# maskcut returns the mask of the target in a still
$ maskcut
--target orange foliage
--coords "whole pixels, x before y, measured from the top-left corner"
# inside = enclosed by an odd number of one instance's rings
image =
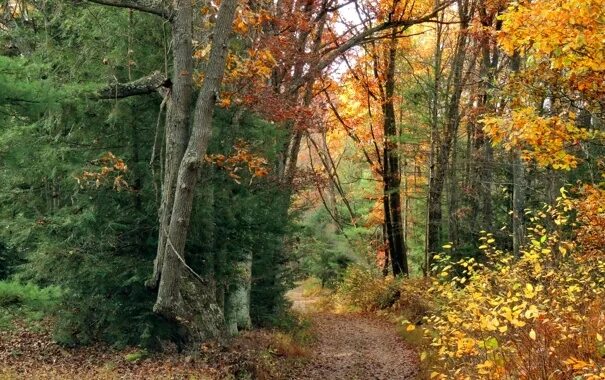
[[[590,186],[585,186],[581,191],[582,198],[575,202],[578,213],[578,221],[580,225],[577,235],[577,243],[581,248],[585,258],[589,258],[602,257],[605,252],[603,250],[605,246],[605,190]]]
[[[130,188],[124,177],[128,170],[127,166],[122,159],[118,158],[112,152],[107,152],[97,160],[92,161],[91,164],[101,167],[97,172],[88,171],[83,171],[81,175],[76,176],[76,179],[81,188],[90,187],[98,188],[103,185],[111,182],[114,189],[118,191],[124,189],[129,190]]]
[[[235,152],[230,156],[226,156],[222,154],[214,154],[205,156],[205,161],[213,164],[217,167],[226,171],[231,178],[237,183],[240,184],[241,176],[237,173],[244,167],[246,167],[251,176],[250,183],[255,178],[268,176],[268,164],[265,158],[254,154],[249,151],[249,147],[247,143],[241,140],[234,145]]]

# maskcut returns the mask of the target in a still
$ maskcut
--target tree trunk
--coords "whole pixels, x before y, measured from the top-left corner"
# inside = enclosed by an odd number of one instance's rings
[[[250,314],[251,271],[252,269],[252,253],[248,253],[241,261],[236,264],[236,270],[238,274],[237,278],[229,288],[226,296],[225,307],[225,319],[227,330],[230,335],[235,335],[240,331],[250,329],[252,324]]]
[[[406,247],[404,239],[401,200],[400,190],[401,180],[398,136],[395,116],[394,103],[395,77],[396,55],[397,50],[395,32],[390,42],[386,64],[385,99],[383,99],[384,139],[384,187],[385,207],[385,218],[385,222],[389,239],[392,270],[394,276],[409,276]]]
[[[483,131],[481,123],[475,135],[474,143],[476,155],[473,159],[476,173],[476,180],[471,182],[478,199],[473,202],[473,225],[475,229],[493,230],[493,207],[492,203],[493,183],[493,149],[489,140]],[[495,85],[495,78],[499,60],[499,47],[488,38],[480,41],[481,56],[479,73],[481,80],[479,85],[478,109],[480,114],[497,110],[496,102],[492,99],[491,91]],[[498,12],[490,11],[485,3],[482,3],[478,10],[480,21],[485,28],[495,27],[497,32],[501,26],[501,21],[496,19]]]
[[[460,30],[457,40],[456,47],[451,65],[451,84],[452,92],[449,99],[447,108],[445,128],[443,135],[436,142],[434,164],[429,184],[427,242],[427,256],[426,265],[428,270],[432,262],[432,258],[440,249],[440,240],[442,219],[441,200],[447,171],[449,167],[450,157],[460,121],[460,100],[464,84],[463,71],[466,55],[466,50],[468,38],[466,34],[469,20],[474,10],[466,0],[459,0],[458,4],[460,19]],[[436,64],[435,70],[441,70]],[[438,97],[438,92],[433,96]]]
[[[433,65],[433,82],[432,95],[430,105],[431,115],[430,136],[429,140],[430,152],[428,163],[429,179],[428,177],[425,241],[425,254],[423,266],[423,271],[425,278],[429,273],[433,255],[435,251],[435,242],[439,239],[440,229],[441,210],[439,202],[434,200],[439,198],[439,194],[435,194],[435,165],[437,149],[437,138],[439,127],[439,105],[441,81],[441,76],[442,54],[441,44],[443,29],[443,24],[436,24],[436,30],[435,53]],[[443,20],[443,14],[439,18]]]
[[[513,252],[515,257],[519,258],[521,245],[523,244],[524,238],[524,219],[525,197],[525,173],[524,164],[517,153],[513,153],[512,171],[513,175],[513,180],[512,227]]]
[[[147,281],[147,286],[155,290],[159,285],[161,274],[166,253],[166,235],[169,229],[176,185],[178,169],[187,145],[192,98],[192,80],[193,62],[191,58],[192,52],[192,9],[191,2],[186,0],[174,0],[175,15],[172,24],[173,70],[172,86],[170,90],[167,105],[165,132],[165,155],[164,176],[161,189],[162,197],[159,212],[159,222],[158,245],[152,277]]]
[[[457,136],[455,133],[454,137],[449,174],[448,179],[449,183],[448,196],[448,211],[449,215],[448,220],[449,225],[448,230],[448,237],[453,246],[455,250],[459,243],[459,226],[460,224],[458,212],[459,191],[457,171],[458,162],[457,155]]]
[[[386,210],[385,212],[385,221],[382,225],[382,234],[383,242],[382,244],[384,248],[384,262],[382,268],[382,274],[385,278],[388,274],[389,270],[389,263],[390,253],[389,249],[390,245],[388,238],[386,219]]]
[[[526,196],[525,191],[526,185],[525,166],[518,152],[513,152],[512,168],[513,180],[512,225],[512,231],[513,253],[516,258],[520,258],[520,250],[525,238],[524,213]],[[515,52],[511,60],[511,72],[516,73],[520,70],[521,58],[518,52]]]
[[[179,165],[174,196],[166,242],[158,291],[158,296],[153,310],[169,319],[177,321],[188,329],[188,335],[196,340],[202,340],[220,335],[223,323],[222,309],[216,303],[213,281],[200,279],[185,263],[185,245],[190,222],[196,184],[212,131],[213,110],[224,72],[227,53],[227,43],[231,30],[237,4],[237,0],[222,0],[213,33],[213,41],[209,59],[206,67],[204,80],[194,109],[192,132],[185,152]],[[177,15],[181,13],[189,13],[186,24],[176,24],[188,30],[188,35],[191,36],[191,2],[183,2],[182,8],[177,10]],[[186,57],[191,60],[191,50]],[[192,75],[181,71],[180,75]]]

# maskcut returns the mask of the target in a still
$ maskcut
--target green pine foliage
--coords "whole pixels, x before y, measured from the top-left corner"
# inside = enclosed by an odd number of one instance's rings
[[[329,221],[329,217],[324,209],[319,209],[301,223],[296,248],[298,254],[300,258],[300,265],[302,273],[302,277],[314,277],[319,279],[322,287],[332,288],[340,281],[345,270],[349,264],[358,258],[351,254],[352,250],[348,240],[342,233],[337,234],[335,225]]]
[[[13,281],[0,281],[0,330],[14,328],[14,322],[21,322],[25,321],[35,328],[39,327],[44,318],[54,311],[61,296],[61,290],[56,287],[39,288],[38,286],[31,284],[23,284]]]
[[[31,282],[42,288],[55,289],[52,308],[38,308],[54,320],[56,341],[70,346],[102,341],[118,346],[137,345],[158,349],[164,341],[181,341],[177,327],[151,312],[156,295],[143,285],[151,274],[157,245],[163,130],[159,94],[117,100],[97,100],[89,95],[111,83],[131,81],[166,66],[170,30],[153,16],[85,3],[67,6],[63,1],[50,1],[31,10],[30,20],[16,18],[10,32],[1,35],[3,46],[12,46],[11,52],[0,51],[0,279],[11,278],[16,290],[5,294],[8,303],[13,295],[39,288],[17,284]],[[267,159],[268,176],[253,177],[243,165],[236,181],[226,169],[207,163],[200,182],[186,250],[187,259],[196,272],[216,281],[219,303],[242,278],[238,263],[252,256],[252,319],[259,325],[274,324],[288,307],[283,295],[292,282],[288,245],[290,192],[278,185],[276,170],[285,138],[285,132],[249,113],[235,123],[235,110],[218,109],[209,154],[232,155],[238,142],[245,141],[251,153]],[[27,297],[13,299],[18,307],[27,304]],[[37,23],[45,28],[32,28]]]
[[[79,9],[51,2],[49,6],[53,11],[45,36],[28,36],[31,46],[38,47],[24,58],[0,58],[0,116],[5,122],[0,132],[0,220],[3,245],[1,267],[4,276],[11,274],[19,279],[34,281],[39,284],[60,286],[62,293],[55,314],[57,323],[56,337],[59,342],[70,345],[106,340],[119,346],[137,343],[152,345],[173,336],[173,328],[151,312],[154,296],[142,285],[150,273],[155,249],[157,209],[155,191],[148,164],[160,101],[158,97],[102,102],[87,100],[85,96],[95,88],[106,85],[111,74],[119,80],[128,80],[124,63],[127,47],[121,39],[115,46],[102,27],[89,27],[101,23],[114,30],[126,31],[133,22],[141,26],[150,18],[138,15],[129,21],[128,13],[101,8]],[[94,162],[110,151],[129,166],[125,179],[129,187],[118,192],[109,181],[93,186],[79,184],[76,179],[86,171],[97,172],[102,168]],[[160,55],[149,55],[141,48],[130,58],[141,63],[133,67],[132,76],[142,75],[161,63]],[[148,50],[157,33],[139,29],[138,35],[132,37]],[[26,261],[15,274],[15,263]],[[13,38],[20,41],[25,37],[20,35]],[[44,37],[44,44],[36,40]]]
[[[259,325],[269,325],[276,322],[276,317],[284,313],[287,305],[284,296],[291,278],[286,265],[289,259],[286,253],[285,240],[290,229],[287,215],[284,211],[288,209],[288,192],[278,185],[274,169],[278,159],[278,147],[283,146],[284,134],[273,125],[247,113],[239,123],[233,124],[233,111],[217,110],[213,140],[209,153],[220,153],[230,157],[236,143],[243,140],[247,143],[251,152],[266,159],[270,171],[266,177],[254,177],[244,168],[236,173],[242,178],[236,181],[223,169],[212,167],[210,177],[204,179],[198,198],[202,204],[196,209],[195,223],[199,223],[203,228],[191,228],[191,242],[199,242],[204,261],[207,268],[212,268],[222,291],[227,292],[241,276],[234,264],[252,255],[252,270],[251,311],[253,322]],[[203,197],[208,193],[212,194],[212,201]],[[198,258],[199,267],[204,270]]]

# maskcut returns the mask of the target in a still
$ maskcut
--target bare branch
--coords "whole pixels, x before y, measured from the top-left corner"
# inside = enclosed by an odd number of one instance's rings
[[[155,92],[165,88],[169,88],[171,84],[169,79],[162,73],[158,71],[156,71],[148,76],[126,83],[116,83],[98,91],[90,97],[97,99],[115,99],[124,98],[132,96],[143,95]]]
[[[86,0],[93,3],[115,7],[132,9],[156,15],[169,20],[172,16],[172,11],[171,7],[161,0]]]
[[[290,88],[291,92],[294,92],[332,63],[335,59],[354,47],[364,43],[369,38],[375,37],[376,34],[387,30],[399,28],[405,29],[411,26],[427,22],[435,21],[435,17],[454,2],[453,0],[448,0],[434,9],[429,13],[421,17],[408,19],[390,20],[369,28],[358,34],[351,37],[343,43],[326,52],[321,59],[311,70],[294,82]]]

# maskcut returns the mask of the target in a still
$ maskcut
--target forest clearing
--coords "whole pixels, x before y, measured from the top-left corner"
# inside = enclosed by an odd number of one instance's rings
[[[0,378],[99,379],[605,379],[605,0],[0,0]]]

